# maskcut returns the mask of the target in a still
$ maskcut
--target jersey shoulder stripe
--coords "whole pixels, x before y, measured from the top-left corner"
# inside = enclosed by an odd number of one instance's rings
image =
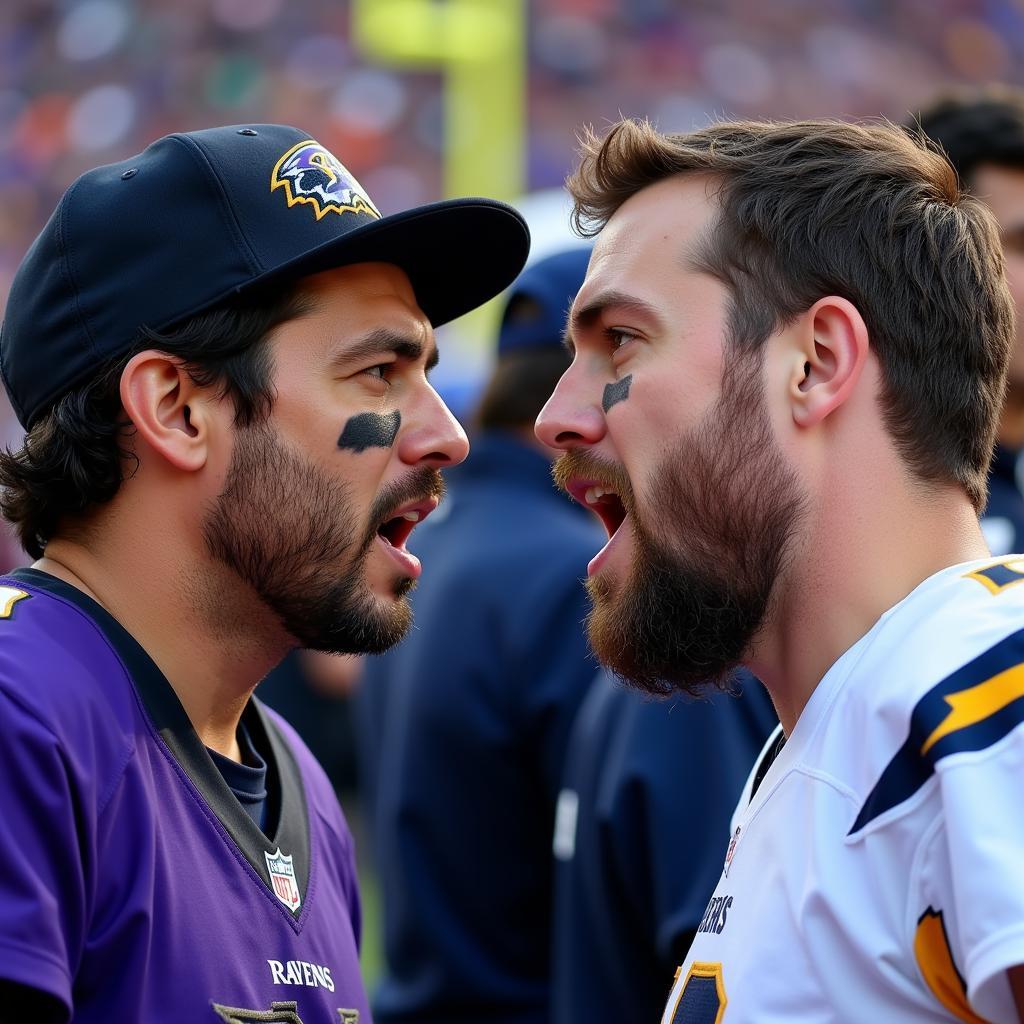
[[[862,807],[849,833],[853,836],[876,818],[912,797],[931,777],[939,761],[953,754],[984,749],[996,743],[1024,721],[1024,629],[1005,638],[937,684],[918,701],[911,714],[909,734],[905,742],[886,767]]]
[[[964,578],[974,580],[980,583],[993,595],[998,595],[1010,587],[1024,582],[1024,560],[1017,556],[1007,559],[1003,559],[995,563],[980,567],[966,574]]]
[[[27,591],[4,584],[0,586],[0,620],[6,620],[11,618],[18,602],[32,597]]]

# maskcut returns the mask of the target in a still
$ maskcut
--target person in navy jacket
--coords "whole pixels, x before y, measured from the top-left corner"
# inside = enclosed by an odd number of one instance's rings
[[[705,700],[651,701],[602,671],[581,707],[568,746],[554,841],[556,864],[553,940],[551,1024],[617,1024],[622,1021],[658,1021],[676,970],[692,940],[720,875],[729,844],[729,819],[757,755],[777,721],[769,696],[757,680],[742,672],[736,694],[716,693]]]

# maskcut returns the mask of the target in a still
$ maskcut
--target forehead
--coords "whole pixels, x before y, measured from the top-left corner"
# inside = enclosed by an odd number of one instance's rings
[[[306,319],[309,324],[323,326],[322,339],[333,347],[344,346],[347,340],[355,345],[369,330],[384,329],[425,344],[432,336],[432,326],[419,306],[409,278],[401,268],[387,263],[363,263],[334,269],[304,279],[300,284],[300,292],[310,303],[310,313]]]
[[[720,209],[715,197],[718,181],[710,176],[694,174],[673,176],[643,189],[628,199],[613,215],[597,237],[587,277],[575,304],[580,309],[597,293],[605,290],[626,292],[640,297],[679,285],[680,272],[686,269],[688,258],[698,250],[702,241],[713,228]]]

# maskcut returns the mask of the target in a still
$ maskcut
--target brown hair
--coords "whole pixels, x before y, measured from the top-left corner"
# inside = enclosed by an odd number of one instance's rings
[[[776,331],[826,295],[835,294],[852,302],[864,318],[882,373],[881,413],[902,457],[922,480],[960,483],[979,512],[987,499],[987,478],[1013,334],[1013,308],[1003,275],[1003,261],[996,224],[983,204],[959,191],[956,174],[944,157],[890,123],[853,124],[836,121],[718,123],[685,135],[661,135],[649,123],[625,120],[613,125],[602,139],[588,131],[582,139],[582,160],[567,182],[575,204],[573,219],[580,234],[595,235],[627,199],[649,185],[677,174],[702,173],[718,177],[721,214],[697,258],[700,268],[721,280],[730,290],[729,329],[733,345],[756,350]]]

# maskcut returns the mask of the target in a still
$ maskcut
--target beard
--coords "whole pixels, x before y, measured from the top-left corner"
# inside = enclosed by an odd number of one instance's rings
[[[297,451],[284,446],[272,428],[264,424],[239,429],[223,491],[205,515],[202,528],[208,552],[232,570],[277,617],[285,630],[304,648],[334,653],[381,653],[402,639],[412,622],[412,612],[404,597],[415,582],[397,573],[391,586],[395,601],[381,602],[367,586],[364,566],[380,528],[403,503],[444,492],[439,471],[425,466],[412,472],[404,481],[385,487],[372,504],[365,531],[359,530],[350,487],[330,476]]]
[[[696,697],[710,689],[729,689],[734,673],[768,618],[777,581],[784,572],[790,544],[806,505],[798,481],[774,442],[761,384],[761,359],[754,355],[731,357],[724,370],[721,397],[702,421],[664,450],[638,503],[623,469],[581,450],[570,450],[556,462],[555,477],[560,484],[575,476],[595,479],[616,489],[629,518],[623,525],[634,533],[634,558],[624,581],[599,575],[586,580],[593,607],[587,621],[589,641],[598,659],[628,684],[660,697],[679,691]]]

